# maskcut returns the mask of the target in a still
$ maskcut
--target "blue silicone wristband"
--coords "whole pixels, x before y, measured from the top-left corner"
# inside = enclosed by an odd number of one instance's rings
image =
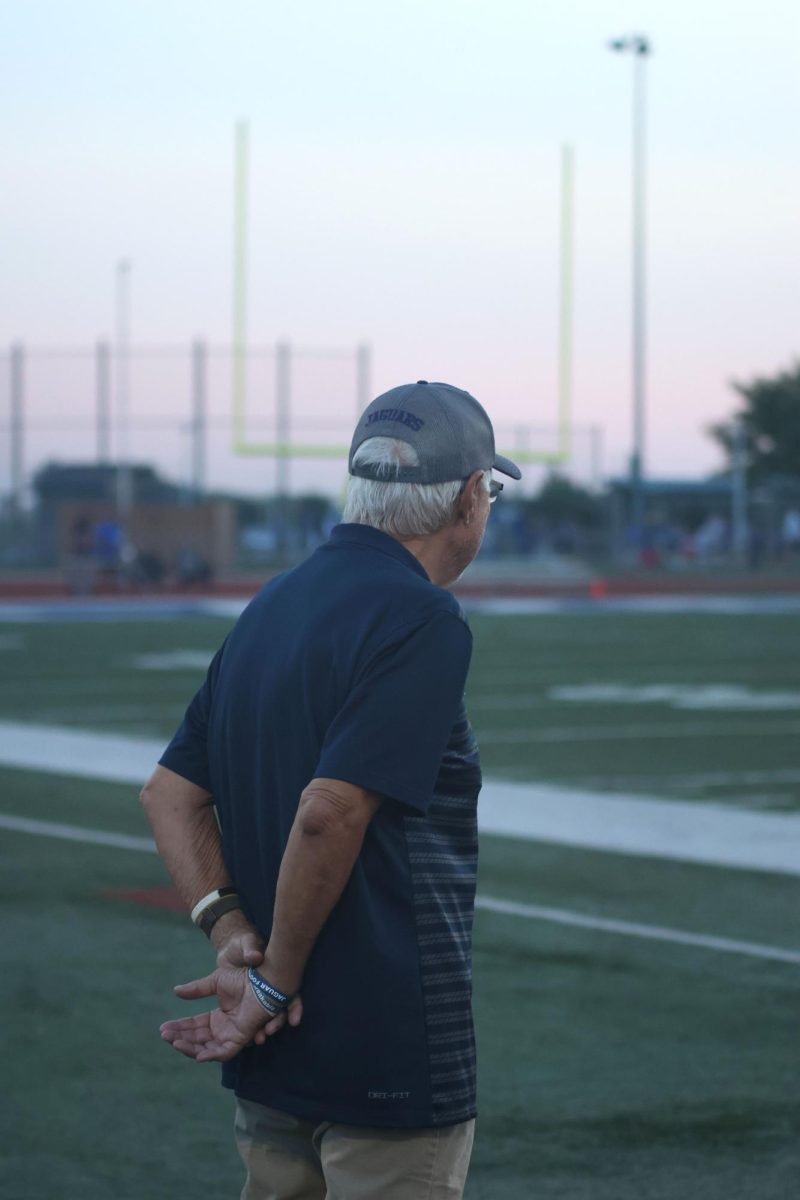
[[[278,1005],[282,1010],[289,1006],[292,997],[279,990],[269,983],[251,966],[248,970],[248,979],[254,989]]]

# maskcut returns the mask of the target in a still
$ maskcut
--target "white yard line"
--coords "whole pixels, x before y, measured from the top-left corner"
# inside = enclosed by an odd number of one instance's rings
[[[761,944],[716,937],[712,935],[696,934],[670,928],[603,918],[569,911],[525,904],[480,895],[476,900],[476,907],[503,914],[625,936],[678,944],[800,965],[800,951],[786,950]]]
[[[207,650],[187,649],[179,649],[166,652],[137,654],[130,659],[129,665],[136,669],[154,671],[206,671],[216,651],[212,648]]]
[[[800,596],[783,594],[741,596],[688,594],[684,595],[612,597],[605,599],[569,599],[557,597],[481,597],[460,595],[459,599],[468,612],[491,616],[512,614],[545,616],[549,615],[600,616],[606,613],[673,614],[697,613],[726,616],[750,616],[800,613]],[[245,598],[198,597],[143,597],[128,596],[119,598],[51,598],[0,602],[0,622],[28,623],[41,621],[174,619],[186,616],[212,616],[235,620],[249,601]]]
[[[18,832],[87,844],[93,844],[141,852],[156,853],[155,843],[149,838],[126,835],[57,823],[20,817],[9,814],[0,814],[0,828]]]
[[[581,726],[513,727],[493,732],[479,733],[478,740],[482,744],[558,743],[568,742],[652,739],[667,740],[687,738],[734,737],[738,738],[795,735],[800,733],[800,720],[769,723],[761,717],[748,723],[733,724],[726,720],[727,714],[722,714],[719,721],[694,721],[670,719],[671,723],[665,726],[656,719],[648,723],[608,725],[588,724]]]
[[[608,613],[669,614],[704,614],[730,616],[769,614],[792,615],[800,612],[800,596],[774,594],[761,596],[695,595],[650,595],[609,597],[605,599],[576,598],[504,597],[489,598],[458,596],[466,611],[488,616],[573,614],[579,616]]]
[[[523,784],[486,780],[479,805],[479,824],[484,833],[610,852],[795,875],[800,875],[800,814],[750,812],[721,805],[652,798],[634,794],[607,794],[544,783]],[[140,786],[150,774],[165,746],[162,740],[64,728],[0,721],[0,765]]]
[[[683,931],[670,928],[623,921],[546,907],[524,904],[488,896],[477,896],[476,908],[501,914],[646,940],[665,942],[766,960],[800,965],[800,952],[754,943]],[[12,831],[89,844],[149,853],[156,853],[155,843],[150,839],[79,827],[0,814],[0,827]]]
[[[800,813],[752,812],[723,805],[672,799],[658,799],[628,794],[599,794],[591,790],[544,784],[516,784],[490,780],[482,792],[479,807],[479,824],[487,833],[617,853],[795,875],[800,875]]]
[[[661,792],[674,788],[682,790],[688,788],[734,787],[739,788],[759,785],[800,783],[800,768],[776,768],[762,770],[707,771],[690,774],[674,773],[655,777],[641,774],[629,776],[586,775],[575,778],[575,785],[582,788],[602,788],[647,791],[650,786]]]
[[[165,745],[164,741],[54,726],[0,721],[0,765],[10,767],[141,786],[151,773]]]

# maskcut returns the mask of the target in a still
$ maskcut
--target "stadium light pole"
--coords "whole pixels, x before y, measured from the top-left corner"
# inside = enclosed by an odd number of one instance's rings
[[[130,297],[131,263],[124,259],[117,262],[115,274],[115,316],[116,366],[115,379],[116,419],[118,438],[116,484],[116,503],[119,517],[124,529],[129,519],[133,501],[133,487],[130,445]]]
[[[239,121],[235,127],[234,166],[234,211],[232,284],[233,288],[232,321],[232,403],[235,444],[246,440],[246,407],[247,275],[248,187],[249,131],[247,122]]]
[[[634,71],[633,88],[633,316],[632,325],[633,425],[633,445],[631,459],[632,518],[634,526],[641,528],[644,517],[644,457],[646,389],[646,358],[645,225],[646,80],[645,66],[652,49],[649,39],[640,33],[609,41],[609,48],[614,52],[632,54]]]

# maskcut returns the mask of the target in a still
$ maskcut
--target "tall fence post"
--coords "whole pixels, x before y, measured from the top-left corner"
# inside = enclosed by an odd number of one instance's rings
[[[289,343],[283,342],[276,346],[276,402],[275,435],[277,446],[277,490],[280,497],[289,493],[290,471],[289,449],[291,402],[291,348]]]
[[[198,503],[206,492],[206,447],[207,425],[207,347],[205,341],[197,340],[192,345],[192,367],[191,380],[192,402],[192,450],[191,454],[192,474],[191,485],[193,502]]]
[[[277,549],[282,552],[287,548],[289,528],[288,498],[290,482],[290,461],[289,454],[291,395],[291,349],[289,343],[281,342],[276,345],[276,399],[275,418],[277,511]]]
[[[107,341],[97,341],[95,351],[95,386],[96,408],[96,459],[99,464],[109,463],[111,459],[111,408],[110,346]]]
[[[603,430],[602,426],[592,425],[589,430],[591,468],[590,466],[591,484],[592,488],[599,492],[603,487]]]
[[[740,415],[735,421],[733,464],[731,484],[732,528],[732,538],[734,555],[741,566],[747,565],[749,535],[748,512],[747,447],[747,430],[743,419]]]
[[[10,513],[13,521],[21,513],[24,484],[24,349],[22,343],[13,343],[10,352],[10,439],[9,445],[10,455]]]
[[[360,417],[371,401],[371,346],[366,343],[360,343],[356,349],[356,416]]]

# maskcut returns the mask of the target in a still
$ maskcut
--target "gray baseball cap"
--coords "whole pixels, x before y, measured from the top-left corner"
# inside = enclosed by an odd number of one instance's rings
[[[475,398],[467,392],[444,383],[420,380],[415,383],[396,387],[373,400],[359,419],[351,444],[348,466],[350,474],[364,478],[386,479],[385,469],[363,465],[353,466],[354,455],[361,444],[371,437],[390,437],[408,442],[417,451],[419,466],[398,466],[392,474],[392,481],[428,484],[465,479],[476,470],[495,469],[517,480],[521,479],[521,471],[512,461],[496,453],[493,427],[487,413]]]

